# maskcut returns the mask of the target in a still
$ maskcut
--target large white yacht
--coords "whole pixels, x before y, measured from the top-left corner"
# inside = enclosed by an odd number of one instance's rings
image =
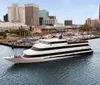
[[[33,47],[29,49],[24,51],[23,54],[24,55],[16,56],[15,56],[8,57],[4,58],[15,63],[28,63],[41,62],[55,60],[59,59],[63,59],[73,57],[84,54],[88,53],[92,53],[93,52],[91,48],[88,43],[88,41],[77,42],[73,43],[67,43],[69,42],[65,39],[59,38],[52,38],[50,39],[41,39],[36,42],[33,46]]]

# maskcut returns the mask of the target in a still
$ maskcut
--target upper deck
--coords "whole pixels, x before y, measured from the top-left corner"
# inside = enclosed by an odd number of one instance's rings
[[[53,39],[42,39],[35,43],[33,47],[31,48],[34,49],[39,49],[37,50],[42,49],[46,49],[57,48],[61,48],[64,47],[62,48],[67,47],[74,47],[88,45],[88,43],[86,42],[81,42],[68,44],[67,40],[65,39],[51,38]]]

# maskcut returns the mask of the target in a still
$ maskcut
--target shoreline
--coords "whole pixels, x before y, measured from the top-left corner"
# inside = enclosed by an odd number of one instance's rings
[[[34,44],[30,45],[24,45],[26,44],[22,45],[15,45],[10,43],[4,42],[0,42],[0,45],[2,45],[10,47],[13,49],[16,48],[21,48],[28,49],[32,47],[33,45]],[[83,40],[87,40],[96,39],[100,38],[100,37],[95,37],[97,36],[94,37],[81,39]],[[73,43],[75,43],[74,41]],[[82,36],[82,38],[83,38],[83,37]],[[35,42],[35,41],[34,40],[34,42]]]
[[[22,46],[13,45],[2,42],[0,42],[0,45],[2,45],[10,47],[13,49],[16,48],[23,48],[27,49],[33,47],[31,46],[24,46],[20,45]]]

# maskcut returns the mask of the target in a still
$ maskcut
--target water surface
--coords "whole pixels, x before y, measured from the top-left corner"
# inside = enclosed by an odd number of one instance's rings
[[[4,46],[0,45],[0,85],[100,85],[100,39],[96,39],[88,41],[90,43],[92,50],[93,48],[94,53],[90,55],[81,55],[80,57],[68,59],[54,61],[41,63],[34,64],[19,64],[15,65],[12,63],[4,59],[4,57],[10,56],[16,54],[20,54],[22,53],[24,49],[15,49],[13,50],[9,47]]]

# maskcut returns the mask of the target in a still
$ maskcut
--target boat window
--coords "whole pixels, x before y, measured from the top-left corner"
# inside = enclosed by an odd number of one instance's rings
[[[50,42],[50,44],[54,44],[63,43],[67,43],[67,41],[57,41],[55,42]]]
[[[49,44],[51,44],[49,42],[45,41],[39,41],[40,43]]]
[[[26,55],[22,56],[27,58],[28,56],[28,58],[37,57],[49,56],[56,55],[63,54],[67,53],[65,54],[70,53],[78,52],[85,51],[91,51],[91,48],[86,49],[88,48],[84,49],[81,49],[69,51],[60,52],[52,53],[42,54],[30,55]],[[76,54],[71,54],[74,55]]]
[[[28,55],[24,54],[23,57],[33,57],[33,55]]]
[[[80,45],[71,45],[67,46],[55,47],[43,48],[38,48],[33,46],[31,49],[36,51],[40,51],[53,50],[61,49],[68,48],[79,47],[84,46],[88,46],[90,44],[82,44]]]
[[[67,41],[57,41],[53,42],[55,41],[51,42],[43,41],[39,41],[40,43],[49,44],[56,44],[63,43],[67,43]]]

